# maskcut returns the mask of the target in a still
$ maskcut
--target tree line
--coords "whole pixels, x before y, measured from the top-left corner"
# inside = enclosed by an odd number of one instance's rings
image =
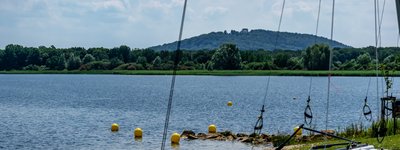
[[[4,50],[0,49],[0,70],[113,70],[173,70],[175,51],[157,51],[150,49],[132,49],[125,45],[113,48],[107,48],[99,47],[86,49],[82,47],[60,48],[53,46],[25,47],[21,45],[9,44]],[[179,53],[180,62],[178,68],[181,70],[236,70],[240,69],[247,70],[327,70],[329,66],[330,49],[327,45],[321,44],[315,44],[303,50],[294,51],[292,50],[239,50],[235,44],[223,44],[215,50],[202,50],[190,51],[184,50]],[[370,46],[363,48],[333,48],[333,60],[332,67],[336,70],[371,70],[375,69],[375,47]],[[391,69],[400,69],[400,48],[394,47],[387,47],[383,48],[378,48],[379,54],[378,61]]]

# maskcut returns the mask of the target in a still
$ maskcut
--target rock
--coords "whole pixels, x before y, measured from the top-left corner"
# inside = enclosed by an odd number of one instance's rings
[[[230,131],[223,131],[225,132],[221,132],[219,133],[226,137],[230,135],[232,135],[234,134]]]
[[[265,134],[261,134],[260,137],[266,141],[270,141],[269,142],[271,141],[271,137],[269,135]]]
[[[203,139],[206,139],[207,135],[204,133],[198,133],[197,136],[197,138],[205,140]]]
[[[195,133],[191,130],[184,130],[181,135],[181,138],[188,138],[190,139],[191,138],[195,136]],[[191,137],[189,138],[189,136],[193,136]]]
[[[251,142],[254,144],[263,144],[264,142],[264,140],[259,138],[255,139]]]
[[[226,137],[225,137],[221,135],[221,136],[216,137],[215,140],[224,141],[226,140]]]
[[[259,135],[255,133],[253,133],[248,136],[250,137],[257,137]]]
[[[235,136],[240,137],[247,137],[248,135],[243,133],[239,133]]]
[[[194,134],[196,133],[191,130],[184,130],[181,135],[181,136],[186,135],[186,136],[189,135],[196,135]]]
[[[227,140],[232,141],[236,139],[234,136],[235,135],[229,135],[228,137],[227,135]]]
[[[245,143],[260,144],[267,144],[272,141],[270,136],[266,134],[262,134],[258,135],[259,134],[254,134],[248,135],[243,133],[239,133],[235,135],[234,133],[230,131],[226,131],[214,133],[204,134],[206,133],[198,133],[197,135],[191,130],[184,130],[181,135],[181,137],[190,140],[200,139],[204,140],[208,139],[209,140],[228,141],[237,141]],[[300,138],[299,141],[303,141],[305,140]],[[308,137],[308,139],[310,138],[312,137]]]
[[[208,134],[206,137],[206,139],[214,139],[222,135],[218,134]]]
[[[235,135],[230,131],[226,131],[219,133],[224,136],[226,140],[228,140],[232,141],[236,139],[237,138],[236,135]]]
[[[253,140],[253,138],[251,137],[241,137],[243,138],[239,141],[242,142],[247,143],[251,143]]]
[[[335,134],[335,131],[333,130],[321,130],[321,132],[331,134]]]
[[[186,136],[188,137],[187,138],[191,140],[197,139],[199,138],[194,135],[190,134]]]

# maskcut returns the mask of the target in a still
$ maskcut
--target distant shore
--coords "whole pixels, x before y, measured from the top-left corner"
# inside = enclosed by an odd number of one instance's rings
[[[376,76],[376,71],[372,70],[364,71],[347,71],[341,70],[329,71],[323,70],[325,71],[318,71],[296,70],[211,70],[213,71],[205,70],[178,70],[176,75],[200,75],[223,76],[265,76],[269,75],[274,76],[329,76],[327,75],[336,76]],[[173,71],[171,70],[96,70],[84,71],[76,70],[68,71],[64,70],[60,71],[56,70],[31,71],[17,70],[13,70],[11,71],[0,71],[0,74],[110,74],[133,75],[172,75]],[[391,75],[395,76],[399,76],[400,75],[398,71],[397,71]],[[378,74],[381,74],[380,70]]]

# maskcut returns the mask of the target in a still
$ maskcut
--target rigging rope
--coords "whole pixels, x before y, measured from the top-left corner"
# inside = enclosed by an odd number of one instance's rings
[[[164,127],[164,129],[162,141],[161,150],[163,150],[165,149],[165,145],[168,128],[169,123],[169,119],[172,107],[172,102],[174,90],[176,75],[177,68],[180,60],[180,51],[182,35],[184,23],[186,8],[187,4],[187,0],[185,0],[184,3],[182,16],[181,21],[180,29],[177,46],[177,50],[175,52],[174,64],[173,71],[172,79],[171,84],[167,110],[165,122]]]
[[[309,89],[308,94],[307,104],[305,109],[304,112],[304,120],[306,125],[311,125],[313,117],[311,108],[309,104],[311,100],[311,93],[313,77],[310,77]],[[315,36],[314,43],[315,45],[317,42],[318,31],[319,25],[320,12],[321,4],[321,0],[319,0],[318,10],[316,26]],[[312,64],[311,63],[311,68],[313,68]]]
[[[277,42],[279,37],[280,29],[283,16],[285,4],[285,0],[283,0],[283,2],[281,12],[280,18],[278,26],[277,35],[275,40],[274,49],[275,51],[277,47]]]
[[[379,100],[380,102],[379,95],[379,87],[378,82],[379,84],[378,67],[379,63],[378,50],[378,46],[380,45],[380,29],[381,23],[379,7],[379,2],[376,0],[374,0],[374,9],[375,31],[375,44],[376,64],[376,69],[377,89],[377,107],[379,110]],[[386,131],[386,122],[384,117],[385,112],[386,111],[381,109],[385,109],[385,103],[382,102],[382,99],[381,101],[381,106],[380,110],[381,114],[383,114],[381,118],[379,115],[379,113],[377,117],[379,121],[378,124],[377,139],[378,143],[382,143],[385,137]],[[383,88],[383,83],[382,86]]]
[[[328,84],[327,100],[326,113],[326,131],[328,128],[328,120],[329,108],[330,92],[331,78],[332,62],[332,57],[333,59],[332,54],[333,48],[330,49],[329,62],[329,67]],[[335,0],[333,0],[332,9],[331,27],[331,32],[330,37],[332,44],[333,47],[333,41],[332,43],[333,37],[333,32],[334,18],[335,2]]]
[[[314,44],[318,43],[317,42],[317,40],[319,25],[320,12],[321,6],[321,0],[319,0],[318,13],[317,17],[317,21],[315,35],[316,35],[314,40]]]
[[[363,113],[363,114],[367,121],[371,121],[372,119],[372,112],[367,102],[369,90],[370,88],[371,78],[369,78],[369,80],[367,88],[366,96],[364,100]]]
[[[254,127],[254,133],[256,133],[260,134],[263,127],[263,114],[265,111],[264,107],[266,102],[269,86],[270,80],[270,76],[268,76],[267,81],[267,85],[263,101],[263,103],[262,107],[260,111],[260,116],[258,118],[256,123]],[[280,31],[281,24],[283,16],[284,11],[285,3],[286,0],[283,0],[283,2],[280,17],[278,27],[277,33],[274,46],[274,51],[277,47],[277,44]]]
[[[325,125],[325,129],[327,132],[328,128],[329,109],[330,91],[331,79],[332,61],[332,54],[333,48],[330,48],[329,63],[328,83],[327,101],[326,106],[326,110]],[[331,26],[331,30],[330,39],[333,47],[333,33],[334,19],[335,1],[336,0],[333,0],[332,7],[332,11]],[[327,138],[325,135],[325,142],[327,142]],[[326,144],[324,145],[326,146]],[[326,147],[324,148],[326,149]]]
[[[378,23],[379,21],[378,30],[378,37],[379,41],[377,42],[379,42],[378,46],[381,47],[381,41],[382,43],[381,36],[381,28],[383,19],[383,15],[384,13],[386,0],[383,1],[382,11],[380,15],[379,7],[380,9],[379,2],[377,3],[378,7],[377,5],[378,9]]]
[[[379,36],[378,37],[374,37],[376,38],[376,41],[378,38],[379,37],[379,44],[378,43],[378,41],[377,41],[376,42],[375,50],[376,58],[376,75],[378,81],[378,79],[378,67],[379,69],[378,60],[378,56],[377,49],[378,45],[380,45],[381,45],[380,38],[381,40],[381,35],[380,30],[381,32],[381,26],[383,18],[383,14],[386,1],[387,0],[384,0],[383,8],[381,18],[379,19],[379,2],[374,4],[378,6],[375,6],[375,36]],[[366,99],[365,97],[365,101],[363,109],[363,112],[365,117],[368,121],[372,120],[372,114],[371,117],[368,117],[366,116],[371,114],[371,112],[370,108],[367,104],[367,98],[370,85],[371,77],[368,84]],[[378,32],[376,30],[376,21],[377,19],[379,23]],[[379,96],[377,96],[378,101],[377,103],[378,108],[379,106]],[[379,85],[377,80],[377,89],[379,89]],[[376,13],[378,10],[378,16]],[[377,92],[377,95],[379,95],[379,92]],[[378,116],[379,118],[379,114],[377,112]],[[377,16],[378,18],[376,18]]]

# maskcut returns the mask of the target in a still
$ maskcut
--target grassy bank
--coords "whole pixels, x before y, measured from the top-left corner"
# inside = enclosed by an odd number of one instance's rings
[[[358,141],[362,143],[366,143],[372,145],[377,149],[381,148],[395,150],[400,150],[400,135],[398,134],[396,135],[394,135],[385,137],[385,140],[381,143],[377,143],[379,142],[375,139],[377,138],[355,138],[352,140]],[[312,146],[330,144],[338,143],[342,143],[345,141],[335,140],[328,140],[327,142],[323,141],[317,142],[311,142],[299,145],[299,147],[296,147],[296,149],[309,150]],[[346,147],[344,146],[335,146],[337,147],[326,148],[329,149],[335,149],[343,147]]]
[[[363,143],[361,144],[366,144],[373,145],[377,148],[392,149],[396,149],[400,150],[400,128],[396,128],[396,135],[394,135],[394,121],[389,119],[386,123],[387,130],[386,131],[386,135],[382,143],[379,143],[376,138],[377,132],[379,126],[379,122],[371,122],[371,126],[367,127],[362,124],[352,124],[336,134],[336,135],[355,141]],[[333,144],[342,143],[346,143],[346,141],[340,140],[331,137],[330,136],[326,142],[322,135],[318,135],[310,135],[306,138],[299,138],[291,140],[289,144],[296,145],[297,149],[309,149],[314,146],[319,145]],[[342,147],[346,147],[342,145],[343,146],[338,146],[327,149],[334,149]],[[400,119],[396,120],[397,124],[400,124]],[[289,135],[284,135],[287,136]]]
[[[205,70],[181,70],[177,71],[177,75],[204,75],[227,76],[263,76],[267,75],[280,76],[328,76],[330,72],[332,76],[375,76],[376,72],[372,70],[370,71],[345,71],[341,70],[337,71],[318,71],[296,70],[215,70],[211,71]],[[135,75],[171,75],[173,71],[169,70],[98,70],[82,71],[76,70],[68,71],[64,70],[62,71],[52,70],[34,71],[30,71],[14,70],[12,71],[0,71],[0,74],[112,74]],[[399,76],[400,74],[399,70],[392,75]]]

